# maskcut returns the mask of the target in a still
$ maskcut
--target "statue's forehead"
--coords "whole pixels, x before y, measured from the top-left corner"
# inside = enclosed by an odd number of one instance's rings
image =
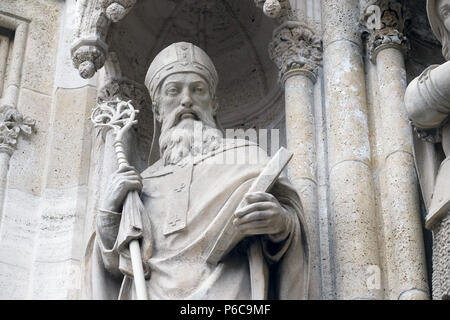
[[[170,82],[181,82],[185,83],[198,82],[202,82],[206,84],[207,84],[206,80],[203,77],[196,73],[192,72],[186,72],[182,73],[175,73],[168,76],[164,79],[163,84]]]

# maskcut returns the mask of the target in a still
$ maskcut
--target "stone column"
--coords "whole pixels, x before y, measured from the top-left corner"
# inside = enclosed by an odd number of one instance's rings
[[[6,71],[7,61],[10,42],[9,37],[1,35],[0,36],[0,97],[1,97],[3,93],[4,79],[5,81]]]
[[[2,36],[0,40],[0,96],[2,96],[0,110],[0,226],[1,224],[6,184],[10,158],[15,148],[19,134],[23,132],[27,134],[31,134],[31,129],[34,125],[34,120],[28,117],[23,117],[21,113],[16,109],[18,100],[22,76],[22,71],[25,52],[26,42],[28,35],[28,23],[22,21],[18,19],[3,16],[0,20],[0,25],[14,31],[14,43],[11,56],[11,66],[10,64],[8,75],[6,76],[6,61],[10,48],[10,40],[6,37]],[[3,84],[6,79],[6,85]],[[2,92],[4,86],[5,91]]]
[[[26,43],[28,32],[28,23],[21,23],[16,26],[14,37],[14,44],[12,54],[12,62],[8,74],[7,83],[4,94],[3,101],[4,105],[16,106],[18,101],[19,91],[22,75],[23,62],[24,58]]]
[[[9,165],[10,159],[15,149],[19,135],[24,134],[28,135],[31,134],[35,121],[28,117],[24,117],[14,107],[8,106],[4,106],[0,108],[0,227],[2,222],[4,200],[7,182],[7,177],[9,169]]]
[[[379,276],[380,264],[378,248],[375,203],[375,193],[372,175],[368,126],[365,75],[362,53],[361,33],[358,25],[359,17],[359,0],[321,0],[322,7],[324,83],[328,144],[330,211],[332,226],[332,247],[335,270],[336,299],[382,299]]]
[[[11,59],[8,73],[6,76],[7,62],[7,58],[10,50],[11,40],[7,37],[1,35],[0,44],[0,96],[2,96],[0,110],[0,226],[2,218],[6,184],[10,158],[15,148],[19,134],[23,132],[30,134],[35,121],[28,117],[23,117],[21,113],[16,109],[18,100],[22,77],[22,72],[26,46],[28,35],[28,23],[19,19],[2,15],[0,18],[0,26],[10,30],[14,30],[14,38],[11,55]]]
[[[420,211],[418,184],[415,171],[412,147],[412,133],[404,105],[404,96],[406,88],[406,75],[404,57],[407,47],[407,40],[404,35],[407,18],[407,11],[404,1],[390,0],[380,0],[366,9],[366,26],[370,30],[367,44],[369,57],[376,66],[378,77],[379,104],[381,117],[380,143],[382,147],[382,159],[380,177],[380,190],[384,204],[381,209],[386,212],[391,224],[395,261],[388,260],[387,264],[394,264],[397,275],[396,295],[398,299],[428,299],[428,289],[425,258]]]
[[[313,88],[316,81],[322,54],[321,39],[309,29],[298,22],[287,21],[275,30],[273,40],[269,46],[269,53],[280,71],[280,81],[285,91],[285,103],[287,147],[294,155],[289,166],[289,175],[301,198],[308,222],[312,241],[311,251],[312,273],[310,279],[311,289],[309,298],[314,299],[320,299],[321,295],[320,264],[320,251],[316,169],[316,140],[315,129]]]

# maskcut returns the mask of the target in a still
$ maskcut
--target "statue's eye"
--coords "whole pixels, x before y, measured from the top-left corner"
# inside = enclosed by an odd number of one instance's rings
[[[450,16],[450,7],[447,6],[442,9],[441,10],[441,16],[445,19]]]
[[[166,94],[173,95],[174,95],[178,93],[178,89],[175,87],[169,87],[166,92],[168,93]]]
[[[203,93],[204,92],[204,88],[202,87],[195,87],[194,90],[196,93]]]

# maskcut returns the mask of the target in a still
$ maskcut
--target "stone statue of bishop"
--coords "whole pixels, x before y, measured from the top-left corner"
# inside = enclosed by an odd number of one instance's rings
[[[218,76],[212,61],[203,50],[190,43],[181,42],[172,44],[160,52],[149,67],[145,82],[152,98],[154,117],[154,136],[147,169],[139,173],[130,165],[113,173],[105,190],[105,196],[97,213],[95,234],[88,249],[87,269],[88,297],[95,299],[136,299],[130,256],[127,249],[119,250],[118,235],[123,201],[130,190],[139,190],[146,211],[142,218],[144,230],[141,246],[142,262],[145,273],[147,293],[150,299],[307,299],[309,288],[309,256],[308,233],[299,196],[283,173],[277,180],[269,192],[246,192],[269,160],[266,152],[256,144],[245,140],[224,138],[217,119],[218,105],[216,95]],[[207,254],[230,218],[243,238],[217,263],[208,263]],[[256,253],[249,256],[247,248],[252,243],[258,244]],[[237,209],[239,203],[244,200],[246,205]]]

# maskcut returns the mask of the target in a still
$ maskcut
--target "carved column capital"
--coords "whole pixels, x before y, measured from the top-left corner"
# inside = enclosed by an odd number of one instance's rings
[[[7,105],[0,107],[0,152],[5,152],[11,155],[16,148],[18,138],[20,134],[30,135],[35,124],[35,121],[29,117],[24,117],[16,108]]]
[[[318,72],[322,58],[322,42],[320,37],[314,34],[314,32],[300,23],[295,21],[288,21],[283,24],[274,31],[273,39],[269,45],[269,56],[275,63],[279,70],[279,74],[280,82],[284,84],[286,78],[294,74],[303,74],[309,77],[314,82],[316,81]]]
[[[407,26],[410,19],[409,11],[407,9],[406,2],[402,0],[377,0],[375,3],[367,7],[362,17],[363,23],[368,30],[369,34],[367,41],[367,47],[370,59],[375,63],[376,57],[379,52],[384,49],[393,47],[405,53],[408,48],[408,42],[405,35]]]
[[[146,87],[140,84],[123,77],[119,78],[113,79],[108,82],[99,90],[97,98],[98,105],[107,101],[113,101],[118,99],[122,101],[127,101],[131,100],[134,107],[139,110],[143,108],[146,105],[150,105],[150,99],[148,91]]]

